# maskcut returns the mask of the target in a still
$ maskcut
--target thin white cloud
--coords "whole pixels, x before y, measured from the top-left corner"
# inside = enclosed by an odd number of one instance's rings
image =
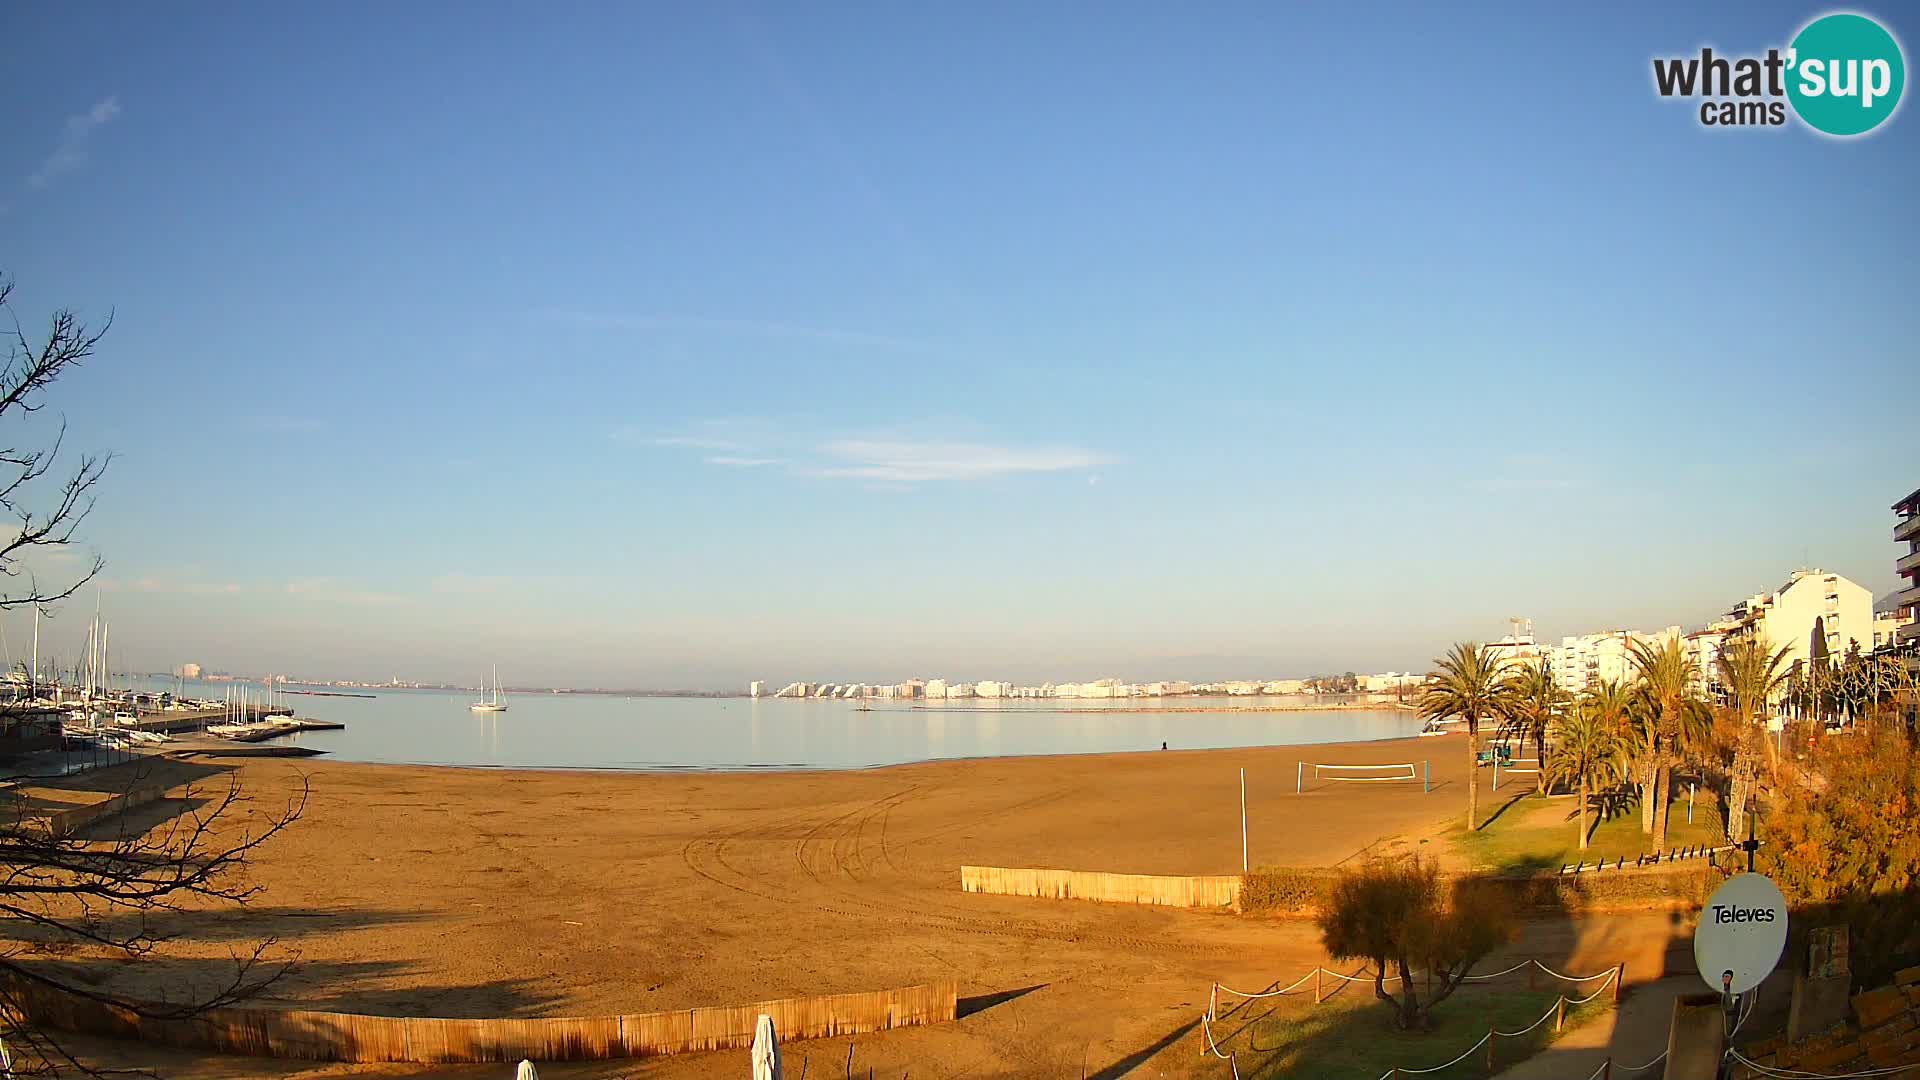
[[[1473,479],[1474,486],[1483,491],[1497,493],[1538,493],[1570,490],[1589,485],[1596,479],[1586,467],[1554,453],[1522,452],[1505,455]]]
[[[534,311],[535,316],[584,328],[643,331],[690,331],[818,342],[911,351],[926,351],[940,348],[935,343],[907,337],[852,329],[815,326],[765,320],[699,317],[662,314],[630,314],[597,312],[569,309],[541,308]]]
[[[471,595],[494,594],[505,590],[513,580],[502,576],[475,575],[462,573],[450,573],[435,577],[429,584],[433,592],[445,594]]]
[[[827,462],[803,468],[804,475],[905,483],[976,479],[1007,475],[1077,471],[1115,463],[1112,456],[1077,447],[1023,447],[974,444],[867,440],[835,440],[819,448]]]
[[[307,433],[321,430],[326,426],[323,420],[311,417],[275,415],[255,416],[248,418],[249,425],[255,430],[276,433]]]
[[[121,109],[116,95],[97,102],[86,113],[69,117],[54,150],[28,178],[29,187],[43,188],[56,177],[79,168],[86,161],[87,147],[93,132],[119,115]]]
[[[636,436],[620,439],[620,441],[637,441],[651,446],[715,451],[740,452],[751,448],[746,444],[735,440],[711,436],[691,435],[667,435],[663,436]]]
[[[1021,474],[1038,474],[1086,470],[1118,462],[1112,455],[1081,447],[1027,446],[889,438],[844,438],[821,441],[783,437],[758,425],[719,426],[728,437],[708,433],[651,435],[625,428],[623,440],[670,448],[712,451],[701,458],[708,465],[733,468],[780,468],[796,476],[819,479],[854,480],[896,491],[923,482],[966,480]]]
[[[157,576],[147,576],[132,580],[102,579],[97,583],[102,591],[191,595],[231,595],[242,592],[242,586],[236,583],[185,582]]]
[[[290,581],[285,588],[288,594],[355,606],[381,607],[403,605],[411,602],[410,598],[396,594],[371,591],[351,586],[329,578],[314,578]]]

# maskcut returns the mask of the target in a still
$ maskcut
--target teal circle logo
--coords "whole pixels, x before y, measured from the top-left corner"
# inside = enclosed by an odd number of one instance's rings
[[[1858,14],[1839,13],[1820,17],[1803,28],[1790,44],[1787,62],[1787,95],[1797,115],[1812,128],[1832,136],[1848,137],[1868,133],[1889,118],[1898,107],[1904,87],[1904,56],[1896,39],[1876,21]]]

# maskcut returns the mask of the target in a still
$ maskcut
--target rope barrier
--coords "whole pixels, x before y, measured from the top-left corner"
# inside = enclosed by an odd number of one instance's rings
[[[1779,1078],[1783,1080],[1840,1080],[1844,1078],[1860,1078],[1886,1076],[1908,1071],[1915,1067],[1911,1064],[1894,1066],[1837,1074],[1818,1073],[1765,1066],[1755,1062],[1733,1049],[1728,1049],[1727,1056],[1764,1076]]]
[[[1484,981],[1503,977],[1534,966],[1546,974],[1568,982],[1583,983],[1617,976],[1617,968],[1588,976],[1573,976],[1558,972],[1536,959],[1527,959],[1501,971],[1463,976],[1460,981]],[[1353,976],[1322,967],[1310,972],[1283,989],[1258,992],[1242,992],[1218,983],[1213,984],[1215,990],[1222,991],[1237,997],[1255,999],[1285,995],[1304,985],[1317,972],[1348,983],[1365,983],[1374,981],[1373,975]],[[1385,982],[1399,982],[1402,976],[1389,974],[1385,977]],[[1420,978],[1426,972],[1415,972],[1413,978]]]
[[[1489,1035],[1496,1035],[1502,1037],[1517,1037],[1528,1034],[1537,1028],[1548,1019],[1552,1017],[1560,1010],[1565,999],[1561,998],[1556,1001],[1555,1006],[1551,1008],[1539,1019],[1527,1027],[1516,1032],[1503,1032],[1496,1030],[1492,1031]]]
[[[1419,1075],[1439,1072],[1456,1064],[1485,1047],[1495,1037],[1515,1038],[1528,1035],[1556,1016],[1564,1018],[1566,1008],[1590,1003],[1614,987],[1622,971],[1618,966],[1591,976],[1571,976],[1555,971],[1536,959],[1529,959],[1497,972],[1462,977],[1461,981],[1481,981],[1505,976],[1533,966],[1556,978],[1575,983],[1605,980],[1593,993],[1577,1000],[1557,994],[1554,1006],[1526,1028],[1511,1032],[1491,1030],[1459,1056],[1444,1064],[1430,1068],[1418,1069],[1401,1066],[1383,1075],[1382,1080],[1389,1080],[1398,1075]],[[1317,975],[1329,975],[1349,983],[1372,981],[1370,977],[1353,977],[1321,967],[1316,968],[1285,988],[1255,993],[1240,992],[1215,982],[1210,989],[1208,1006],[1201,1019],[1205,1051],[1228,1062],[1235,1080],[1239,1080],[1236,1061],[1237,1052],[1222,1053],[1212,1035],[1211,1024],[1217,1017],[1217,996],[1220,991],[1245,999],[1269,998],[1292,992]],[[1658,1058],[1629,1072],[1645,1071],[1666,1058],[1664,1051]],[[1388,976],[1389,981],[1401,982],[1401,976]],[[1599,1076],[1608,1066],[1604,1065],[1592,1075]],[[1746,1019],[1743,1014],[1734,1030]]]
[[[1568,1005],[1573,1006],[1581,1005],[1589,1002],[1597,998],[1602,994],[1608,992],[1612,984],[1609,982],[1604,984],[1592,994],[1584,998],[1578,999],[1562,998]]]
[[[1425,1069],[1415,1069],[1403,1067],[1398,1068],[1398,1073],[1413,1074],[1422,1074],[1438,1072],[1457,1064],[1483,1047],[1492,1036],[1492,1032],[1484,1036],[1464,1053],[1452,1060],[1442,1065]],[[1391,1070],[1387,1076],[1394,1075]]]
[[[1630,1066],[1624,1067],[1625,1071],[1632,1073],[1644,1072],[1659,1064],[1667,1058],[1667,1051],[1662,1051],[1658,1056],[1647,1063],[1638,1067]]]
[[[1321,969],[1317,968],[1284,989],[1251,993],[1238,991],[1219,983],[1213,984],[1216,991],[1223,991],[1238,997],[1250,999],[1257,999],[1283,995],[1291,992],[1295,989],[1314,977]]]

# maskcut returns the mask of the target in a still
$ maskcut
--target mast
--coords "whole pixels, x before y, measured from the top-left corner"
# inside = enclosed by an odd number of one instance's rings
[[[36,603],[34,609],[33,672],[30,679],[30,684],[34,691],[34,697],[38,697],[37,689],[39,640],[39,631],[41,611],[40,605]]]

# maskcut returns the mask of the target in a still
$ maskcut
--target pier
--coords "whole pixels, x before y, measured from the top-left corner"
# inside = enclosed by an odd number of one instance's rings
[[[249,704],[243,708],[214,708],[186,711],[158,711],[139,714],[136,719],[119,725],[127,728],[169,734],[201,730],[211,723],[261,723],[277,717],[293,717],[294,711],[291,707]]]

